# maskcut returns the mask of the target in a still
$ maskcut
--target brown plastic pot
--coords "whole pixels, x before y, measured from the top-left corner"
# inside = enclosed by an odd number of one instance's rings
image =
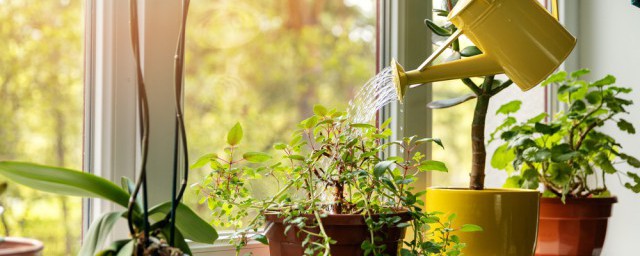
[[[606,234],[608,219],[611,215],[612,205],[618,201],[616,197],[608,198],[595,198],[567,199],[564,205],[559,198],[542,198],[540,208],[540,221],[536,252],[535,256],[577,255],[584,256],[600,255]]]
[[[330,252],[332,256],[351,256],[364,255],[361,245],[364,241],[370,239],[370,233],[365,223],[365,219],[362,215],[344,214],[333,214],[322,219],[323,226],[328,236],[337,242],[330,246]],[[285,235],[285,230],[286,226],[283,222],[283,218],[273,214],[267,214],[266,219],[269,224],[273,223],[273,225],[266,234],[269,241],[270,256],[298,256],[303,255],[304,249],[302,243],[306,236],[305,232],[300,232],[297,227],[290,228]],[[398,255],[405,237],[406,227],[400,228],[395,226],[381,229],[375,233],[376,236],[383,238],[383,241],[377,244],[386,244],[386,250],[383,252],[388,255]],[[411,220],[411,215],[407,212],[402,212],[398,213],[384,215],[387,217],[400,216],[403,223]],[[307,215],[307,219],[313,219],[313,215]],[[309,229],[309,231],[318,232],[318,229]],[[379,218],[379,215],[373,215],[374,219]]]
[[[0,256],[8,255],[17,256],[42,256],[43,244],[39,241],[34,239],[11,237],[6,237],[1,239],[0,240]]]

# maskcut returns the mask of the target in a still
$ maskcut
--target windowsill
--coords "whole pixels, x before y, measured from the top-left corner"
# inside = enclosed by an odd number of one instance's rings
[[[188,241],[189,245],[194,256],[229,256],[236,255],[235,251],[235,247],[229,243],[229,234],[220,234],[220,237],[216,240],[214,244],[205,244]],[[268,246],[252,240],[249,244],[242,249],[239,255],[244,255],[249,253],[253,256],[269,256],[269,250]]]

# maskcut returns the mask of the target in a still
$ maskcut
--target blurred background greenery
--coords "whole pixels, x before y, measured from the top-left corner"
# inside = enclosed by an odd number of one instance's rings
[[[1,0],[0,5],[0,159],[30,161],[78,169],[82,168],[83,75],[83,1],[77,0],[35,1]],[[1,227],[0,235],[32,237],[45,242],[45,255],[74,255],[79,247],[81,230],[81,200],[42,193],[10,183],[7,192],[0,197],[0,201],[5,209],[2,220],[6,225]]]

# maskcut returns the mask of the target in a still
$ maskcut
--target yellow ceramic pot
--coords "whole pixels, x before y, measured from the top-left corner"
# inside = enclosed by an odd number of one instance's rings
[[[458,216],[452,225],[457,226],[464,224],[473,224],[481,226],[485,231],[466,233],[460,232],[456,233],[467,246],[463,250],[463,254],[471,256],[530,256],[534,255],[538,227],[539,205],[540,192],[533,190],[511,189],[497,189],[471,190],[459,188],[428,188],[426,198],[426,210],[443,212],[447,214],[454,213]]]

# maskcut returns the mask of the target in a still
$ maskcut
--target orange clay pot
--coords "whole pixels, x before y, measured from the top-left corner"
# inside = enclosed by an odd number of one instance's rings
[[[327,235],[337,243],[330,245],[330,252],[332,256],[355,256],[364,255],[361,245],[364,241],[370,239],[370,233],[365,223],[365,219],[362,215],[354,214],[331,214],[321,220]],[[286,224],[283,224],[283,218],[279,217],[275,214],[266,214],[267,225],[273,224],[266,235],[269,241],[270,256],[297,256],[304,255],[304,249],[302,243],[306,237],[305,233],[299,231],[297,227],[290,228],[285,235]],[[386,245],[385,255],[399,255],[399,251],[402,247],[404,236],[405,238],[406,227],[401,228],[393,226],[378,231],[374,234],[385,239],[379,243]],[[412,220],[408,211],[384,215],[387,217],[399,216],[402,222],[406,222]],[[314,220],[313,215],[304,215],[307,219]],[[381,215],[373,215],[374,220]],[[308,230],[314,232],[320,232],[316,229]]]
[[[576,255],[585,256],[600,255],[606,234],[608,219],[611,215],[612,205],[618,201],[616,197],[608,198],[594,198],[566,199],[566,204],[563,204],[559,198],[541,198],[540,213],[540,221],[536,252],[536,256]]]
[[[42,242],[33,239],[12,237],[6,237],[0,239],[0,256],[10,255],[15,256],[41,256],[42,254],[43,246]]]

